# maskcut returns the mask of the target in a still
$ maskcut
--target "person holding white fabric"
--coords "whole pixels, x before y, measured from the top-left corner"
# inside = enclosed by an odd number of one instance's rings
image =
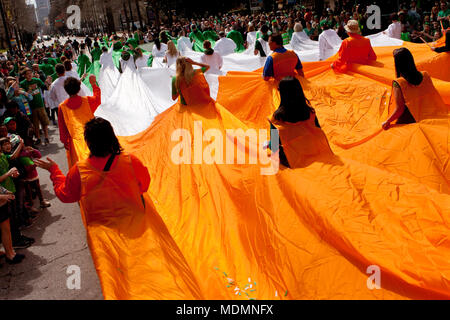
[[[395,13],[391,15],[392,22],[389,26],[387,30],[382,33],[386,34],[392,38],[401,39],[402,27],[402,25],[400,21],[398,21],[398,15]]]
[[[135,63],[136,67],[138,70],[142,68],[148,67],[148,65],[149,55],[143,54],[141,48],[137,48],[136,50],[135,48],[136,56]]]
[[[234,53],[236,48],[236,43],[231,39],[227,38],[225,32],[220,30],[219,35],[220,39],[216,42],[214,49],[214,51],[222,56],[223,56]]]
[[[164,58],[164,62],[167,63],[167,67],[170,67],[175,64],[177,59],[180,55],[173,41],[169,40],[167,44],[168,48],[168,50],[167,50]]]
[[[325,60],[327,59],[337,52],[337,50],[342,43],[342,39],[338,35],[336,31],[332,29],[330,29],[329,25],[325,23],[322,28],[323,28],[323,32],[319,36],[319,60]],[[333,50],[336,48],[336,51]]]
[[[258,53],[260,57],[267,57],[271,52],[268,42],[269,36],[268,31],[269,33],[269,29],[268,26],[264,24],[260,29],[261,35],[262,33],[261,38],[257,39],[255,43],[254,54],[254,55],[258,55]]]
[[[64,66],[66,71],[65,74],[68,77],[73,77],[77,79],[78,80],[80,80],[80,75],[79,77],[78,73],[73,70],[72,62],[70,60],[66,60],[65,62],[64,60]]]
[[[161,43],[159,39],[160,38],[156,38],[154,42],[154,45],[152,49],[152,54],[154,58],[160,57],[162,58],[164,57],[168,47],[167,48],[167,44]]]
[[[305,50],[305,45],[317,45],[317,42],[315,42],[309,38],[309,37],[305,32],[301,23],[296,23],[294,26],[294,32],[291,39],[290,44],[292,49],[295,50],[300,51]]]
[[[246,40],[247,45],[246,48],[253,48],[255,44],[256,38],[256,33],[254,25],[251,23],[250,22],[248,29]]]
[[[210,69],[207,71],[208,73],[221,74],[220,68],[221,69],[223,65],[223,60],[220,54],[216,52],[211,48],[211,44],[209,40],[205,40],[203,44],[203,46],[205,50],[204,54],[201,57],[201,61],[202,63],[210,66]]]
[[[114,44],[118,41],[114,40],[109,50],[105,47],[102,48],[103,53],[100,57],[100,64],[102,65],[99,74],[98,83],[101,88],[102,101],[106,102],[107,100],[112,94],[119,80],[120,76],[120,72],[116,67],[113,60],[112,55],[114,48]]]
[[[192,44],[189,38],[185,36],[185,31],[182,29],[179,33],[179,37],[177,41],[178,51],[181,53],[183,53],[187,51],[192,51]]]

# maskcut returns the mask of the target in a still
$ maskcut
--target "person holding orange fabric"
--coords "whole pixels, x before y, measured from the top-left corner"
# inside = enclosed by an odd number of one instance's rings
[[[409,50],[403,47],[395,50],[393,52],[397,77],[393,82],[393,91],[395,99],[396,108],[386,121],[381,125],[384,130],[390,129],[392,122],[396,121],[396,124],[406,124],[418,122],[424,119],[439,118],[443,118],[448,117],[448,110],[442,98],[434,86],[430,76],[427,72],[419,72],[416,67],[413,56]]]
[[[95,118],[86,123],[84,133],[84,138],[89,148],[90,154],[89,158],[78,162],[70,169],[66,178],[55,162],[49,158],[45,161],[40,159],[35,160],[36,165],[50,172],[50,177],[53,183],[56,196],[64,203],[68,203],[80,201],[86,213],[86,222],[103,221],[108,218],[118,214],[123,211],[130,215],[136,210],[144,211],[144,205],[140,196],[149,188],[150,177],[147,169],[137,157],[123,152],[119,142],[109,121],[102,118]]]
[[[343,73],[347,72],[349,62],[350,63],[367,64],[371,61],[375,61],[377,57],[371,45],[370,40],[360,35],[359,23],[355,20],[349,20],[346,26],[344,27],[348,34],[350,38],[345,39],[342,43],[340,48],[338,52],[338,56],[337,60],[332,63],[331,66],[334,70]]]
[[[294,76],[297,74],[304,77],[303,68],[300,60],[297,55],[294,51],[285,49],[283,46],[283,40],[281,35],[270,35],[268,44],[270,48],[273,52],[267,59],[264,67],[263,74],[264,80],[267,81],[272,78],[274,78],[279,81],[285,77],[290,76]]]
[[[176,62],[176,76],[172,78],[172,99],[175,100],[179,97],[179,101],[181,105],[190,105],[200,103],[206,103],[211,101],[209,86],[203,74],[210,69],[209,65],[198,63],[189,58],[183,57],[179,57]],[[201,66],[201,69],[193,70],[193,65]]]
[[[279,148],[270,144],[269,148],[274,152],[279,152],[280,163],[285,166],[291,168],[296,168],[306,166],[317,158],[323,156],[333,155],[327,139],[321,128],[314,109],[311,106],[309,101],[305,96],[299,80],[293,77],[286,77],[280,81],[279,88],[281,101],[279,107],[274,113],[272,117],[269,121],[272,129],[277,129],[279,134]]]
[[[69,96],[70,97],[59,105],[58,112],[58,121],[60,136],[60,140],[68,152],[73,156],[68,159],[75,159],[73,163],[70,163],[71,167],[75,163],[78,156],[87,157],[87,149],[83,140],[82,140],[84,124],[93,118],[94,118],[94,113],[101,103],[101,90],[97,85],[95,76],[91,75],[89,79],[91,85],[92,85],[94,96],[82,97],[79,94],[81,87],[81,81],[72,77],[67,78],[64,83],[64,88]],[[71,119],[69,127],[67,125],[65,119]],[[74,139],[79,140],[77,144],[73,142]],[[78,152],[74,151],[77,147]]]

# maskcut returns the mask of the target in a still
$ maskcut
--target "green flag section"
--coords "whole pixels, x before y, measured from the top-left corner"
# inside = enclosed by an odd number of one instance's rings
[[[91,91],[93,90],[89,80],[90,75],[94,75],[97,77],[97,81],[98,81],[99,73],[100,73],[101,65],[99,61],[95,61],[89,68],[86,72],[88,74],[86,78],[85,78],[83,82]]]
[[[238,53],[245,51],[244,42],[242,35],[239,31],[233,30],[232,31],[228,33],[227,38],[229,38],[233,40],[236,44],[236,47],[235,52]]]
[[[205,39],[203,35],[200,31],[197,30],[196,32],[191,32],[189,35],[189,37],[193,45],[192,48],[195,51],[200,52],[204,52],[203,43]]]
[[[212,47],[216,46],[215,45],[215,43],[218,39],[218,35],[212,30],[207,30],[203,32],[203,36],[205,40],[209,40],[211,43]]]

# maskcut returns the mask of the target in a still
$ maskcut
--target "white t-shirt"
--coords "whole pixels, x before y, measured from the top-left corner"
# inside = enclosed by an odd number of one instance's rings
[[[179,51],[175,56],[170,55],[169,51],[168,53],[167,51],[165,56],[167,61],[167,67],[171,67],[174,63],[175,64],[177,59],[180,55]]]
[[[397,21],[392,23],[391,23],[386,31],[387,35],[392,38],[401,39],[401,33],[402,29],[401,22]]]
[[[65,76],[60,77],[53,82],[50,88],[49,95],[49,96],[52,101],[51,105],[51,109],[57,108],[62,102],[69,98],[69,96],[65,90],[64,87],[64,82],[67,78],[66,74]]]
[[[236,47],[236,43],[231,39],[227,38],[224,37],[217,41],[214,48],[214,51],[218,53],[222,56],[224,56],[235,52]]]
[[[159,51],[156,46],[157,45],[154,45],[152,51],[153,57],[164,57],[168,47],[167,46],[166,44],[162,43],[161,44]]]
[[[319,59],[321,60],[325,60],[332,56],[334,53],[333,48],[341,45],[342,44],[342,40],[338,35],[333,29],[327,29],[329,30],[324,30],[319,36]]]
[[[143,54],[141,58],[140,56],[135,62],[137,70],[138,69],[148,67],[148,63],[149,55],[147,55]]]
[[[204,54],[201,57],[201,62],[210,66],[210,68],[207,73],[211,73],[220,74],[220,69],[222,68],[223,64],[223,60],[220,54],[216,52],[215,51],[212,55],[208,55]]]

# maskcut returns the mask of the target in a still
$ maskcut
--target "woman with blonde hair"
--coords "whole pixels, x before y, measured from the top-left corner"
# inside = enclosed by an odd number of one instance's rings
[[[179,57],[176,61],[176,76],[172,78],[172,99],[175,100],[179,97],[179,103],[182,105],[190,105],[207,103],[211,101],[209,86],[203,74],[210,68],[209,65],[198,63],[187,57]],[[201,69],[194,70],[193,65],[198,65]]]
[[[167,63],[167,67],[169,67],[175,63],[180,54],[177,49],[173,41],[171,39],[167,44],[168,49],[167,49],[163,62],[166,63]]]

